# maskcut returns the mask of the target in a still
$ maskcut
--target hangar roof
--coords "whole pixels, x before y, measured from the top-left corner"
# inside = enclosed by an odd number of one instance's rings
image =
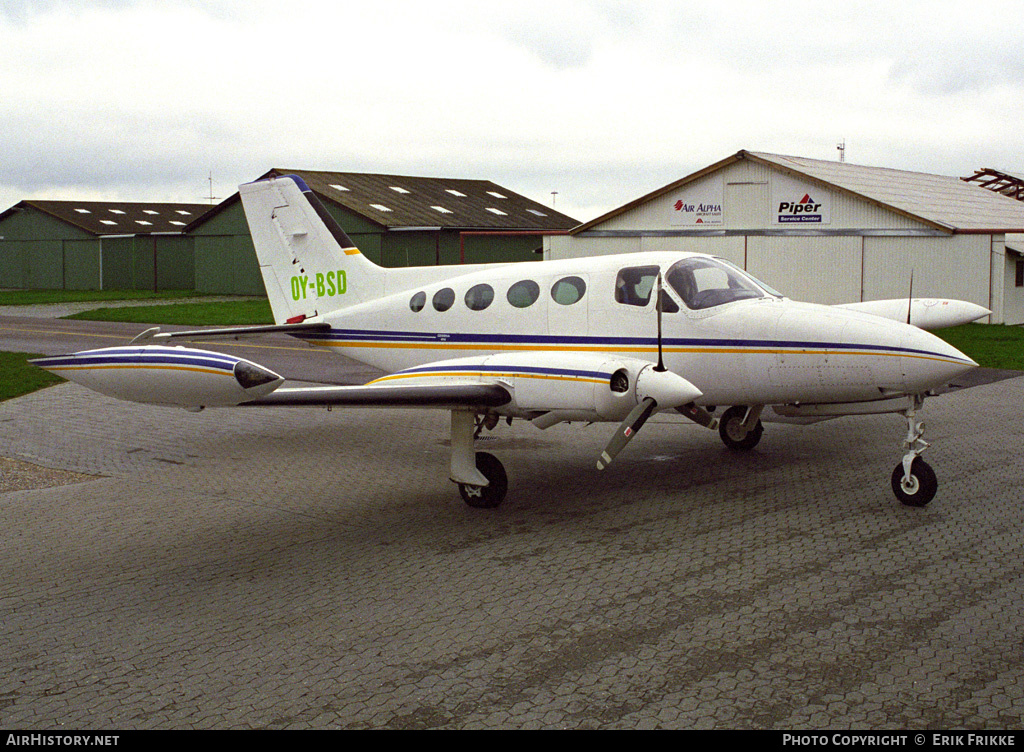
[[[660,189],[573,230],[573,234],[584,231],[635,207],[743,159],[748,159],[859,198],[949,233],[1024,232],[1024,203],[982,188],[959,178],[885,168],[862,166],[846,163],[747,151],[743,151]]]
[[[419,177],[349,172],[332,172],[274,168],[263,175],[260,179],[285,175],[298,175],[321,199],[340,206],[384,229],[434,229],[497,231],[566,231],[580,224],[577,220],[487,180]],[[218,211],[240,200],[237,193],[218,206]]]
[[[360,173],[273,169],[263,177],[297,174],[319,195],[379,225],[389,228],[434,227],[457,229],[506,230],[529,229],[568,230],[580,222],[487,180],[418,177]]]
[[[96,236],[165,233],[180,233],[190,223],[215,207],[208,204],[153,203],[122,202],[24,200],[0,214],[0,222],[14,212],[32,208]]]

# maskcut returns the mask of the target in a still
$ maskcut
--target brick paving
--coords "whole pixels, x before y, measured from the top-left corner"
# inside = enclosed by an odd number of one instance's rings
[[[0,457],[81,476],[66,485],[0,492],[0,630],[0,727],[17,729],[278,728],[567,728],[1020,729],[1024,709],[1022,537],[1024,377],[954,392],[926,402],[928,458],[939,476],[939,496],[925,509],[904,508],[892,498],[888,477],[899,459],[906,426],[898,415],[845,419],[803,427],[768,424],[762,443],[748,455],[732,455],[711,432],[672,418],[655,418],[603,474],[593,466],[612,426],[561,426],[542,432],[520,421],[483,436],[479,447],[500,456],[509,471],[510,496],[499,510],[471,510],[447,479],[447,414],[429,411],[226,410],[197,413],[116,402],[68,383],[0,405]]]

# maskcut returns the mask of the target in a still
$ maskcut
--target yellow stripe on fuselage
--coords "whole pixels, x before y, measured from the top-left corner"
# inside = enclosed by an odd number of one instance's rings
[[[454,351],[506,351],[642,353],[658,353],[658,347],[615,346],[516,345],[450,343],[435,343],[383,341],[339,341],[305,340],[308,344],[319,347],[356,348],[417,349],[431,351],[441,350]],[[960,363],[961,361],[936,355],[894,352],[884,352],[873,350],[819,350],[768,348],[691,347],[668,346],[663,348],[663,353],[712,354],[755,354],[821,356],[837,356],[864,355],[908,358],[949,363]]]

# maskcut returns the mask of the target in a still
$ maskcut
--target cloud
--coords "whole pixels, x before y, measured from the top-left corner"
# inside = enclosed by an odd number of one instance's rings
[[[1013,4],[984,3],[985,14],[962,4],[855,2],[822,7],[740,2],[709,4],[571,0],[555,3],[526,0],[498,5],[456,0],[440,3],[383,0],[373,3],[249,0],[112,0],[84,3],[5,0],[0,5],[0,90],[4,91],[5,137],[0,143],[0,203],[69,192],[167,199],[193,200],[208,190],[207,177],[212,170],[221,196],[273,166],[489,178],[544,202],[557,190],[559,207],[584,220],[744,148],[835,159],[837,140],[847,139],[849,161],[955,174],[971,172],[979,159],[1011,170],[1022,143],[1015,124],[1024,85],[1014,53],[1022,41]],[[981,130],[999,137],[978,143]]]

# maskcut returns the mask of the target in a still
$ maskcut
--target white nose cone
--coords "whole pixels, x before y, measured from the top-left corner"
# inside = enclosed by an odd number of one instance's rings
[[[911,393],[919,393],[935,387],[942,386],[960,375],[979,366],[976,362],[954,347],[938,337],[915,327],[906,327],[901,338],[900,359],[903,379],[907,391]]]

